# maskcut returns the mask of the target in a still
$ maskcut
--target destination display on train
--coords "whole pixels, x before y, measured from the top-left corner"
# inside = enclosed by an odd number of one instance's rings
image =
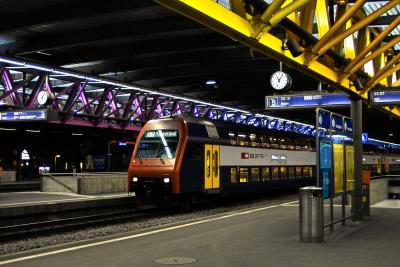
[[[322,106],[325,107],[339,106],[350,105],[351,103],[350,99],[348,98],[346,94],[310,94],[306,95],[291,95],[269,96],[265,96],[265,109],[272,109],[295,108],[305,108]]]
[[[389,105],[400,104],[400,87],[396,89],[375,90],[371,90],[370,95],[370,103],[373,105]]]
[[[4,111],[0,112],[0,121],[43,121],[52,120],[56,119],[57,115],[55,111],[51,111],[43,109],[39,110],[26,110],[8,111]]]

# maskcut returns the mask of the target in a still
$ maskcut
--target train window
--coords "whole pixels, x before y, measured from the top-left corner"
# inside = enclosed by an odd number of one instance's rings
[[[211,174],[211,154],[209,149],[206,154],[206,177],[208,177],[209,178]]]
[[[281,168],[280,166],[280,179],[287,179],[287,168],[282,166]]]
[[[219,162],[218,151],[214,151],[213,155],[214,167],[214,177],[218,177],[219,175]]]
[[[251,134],[249,135],[250,139],[250,142],[251,146],[255,147],[259,147],[260,145],[260,143],[258,138],[256,134]]]
[[[312,176],[312,168],[308,166],[304,166],[303,169],[303,177],[306,178],[311,178]]]
[[[231,183],[237,183],[237,171],[236,167],[232,167],[230,170],[230,175],[231,173],[230,179]]]
[[[237,139],[235,133],[230,131],[229,134],[230,141],[232,145],[237,145]]]
[[[185,157],[188,159],[193,160],[200,160],[201,158],[202,152],[202,148],[200,144],[194,143],[188,143],[187,145]]]
[[[269,147],[269,143],[267,137],[264,135],[260,135],[260,137],[261,147],[265,147],[267,148]]]
[[[239,145],[242,146],[248,146],[249,144],[249,142],[246,134],[244,133],[238,133],[238,137]]]
[[[135,156],[137,158],[166,158],[170,159],[175,158],[177,148],[179,139],[179,132],[176,130],[150,130],[145,132],[141,138],[138,145],[138,149]]]
[[[287,149],[287,146],[285,138],[281,138],[283,137],[279,138],[278,139],[279,148],[281,149]]]
[[[295,167],[296,178],[301,178],[302,176],[302,168],[300,167]]]
[[[293,139],[289,138],[286,139],[287,144],[287,148],[291,150],[295,150],[295,145]]]
[[[255,182],[258,181],[259,181],[259,168],[257,167],[253,168],[251,168],[251,181]]]
[[[272,167],[272,179],[274,180],[278,180],[279,178],[279,167]]]
[[[270,176],[269,167],[263,167],[262,170],[262,180],[265,181],[270,179]]]
[[[288,168],[288,178],[290,179],[294,179],[295,177],[295,170],[293,166],[289,167]]]
[[[271,148],[277,148],[279,147],[277,138],[275,137],[270,137],[270,140]]]
[[[248,172],[248,168],[240,168],[240,183],[244,183],[248,182],[248,176],[249,178]]]

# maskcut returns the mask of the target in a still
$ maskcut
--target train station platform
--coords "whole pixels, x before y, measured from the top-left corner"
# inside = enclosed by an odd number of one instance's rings
[[[336,226],[333,232],[326,230],[324,243],[299,243],[299,210],[298,203],[293,203],[265,206],[221,214],[171,225],[161,226],[133,233],[129,233],[110,238],[93,240],[83,243],[66,245],[0,257],[0,265],[15,266],[109,266],[162,266],[162,264],[177,264],[192,263],[187,266],[219,266],[223,267],[238,266],[276,266],[280,267],[345,266],[359,267],[372,266],[399,266],[398,241],[400,230],[398,223],[400,216],[400,209],[386,208],[371,208],[371,215],[360,222],[350,222],[345,226]]]
[[[82,195],[71,193],[63,193],[47,192],[33,191],[31,192],[18,192],[0,193],[0,218],[5,218],[10,217],[29,215],[37,215],[50,212],[59,212],[90,208],[97,208],[121,205],[125,205],[132,202],[132,197],[128,196],[127,193],[111,194]]]

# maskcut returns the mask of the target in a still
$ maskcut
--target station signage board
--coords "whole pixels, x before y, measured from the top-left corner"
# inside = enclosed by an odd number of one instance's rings
[[[372,90],[371,89],[369,97],[371,106],[372,105],[377,105],[381,106],[390,105],[396,105],[400,104],[400,87],[397,88],[393,87],[389,87],[388,89],[382,90]]]
[[[334,131],[334,132],[347,134],[351,135],[353,132],[353,123],[352,119],[341,115],[337,114],[321,109],[320,109],[318,113],[318,126],[325,129]]]
[[[0,121],[14,121],[12,122],[19,121],[46,121],[55,120],[59,117],[56,111],[44,109],[39,109],[37,110],[22,110],[4,111],[0,112]]]
[[[304,94],[300,95],[290,95],[268,96],[265,97],[265,109],[274,109],[297,108],[304,108],[327,107],[333,107],[350,105],[352,103],[349,99],[346,94]]]

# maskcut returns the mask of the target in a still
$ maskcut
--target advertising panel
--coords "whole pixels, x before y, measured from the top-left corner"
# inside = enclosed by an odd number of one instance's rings
[[[332,176],[331,178],[332,160],[332,145],[331,141],[327,140],[320,140],[320,152],[319,150],[320,155],[319,159],[320,163],[320,176],[322,180],[322,184],[323,190],[323,198],[329,198],[331,189],[331,184]]]
[[[334,193],[339,193],[343,192],[343,184],[344,164],[344,157],[343,152],[344,154],[344,148],[343,144],[334,143],[333,145],[333,149],[334,169]]]
[[[349,191],[353,191],[354,189],[354,181],[355,183],[354,176],[354,149],[353,145],[346,145],[346,149],[345,147],[346,153],[346,190]]]

